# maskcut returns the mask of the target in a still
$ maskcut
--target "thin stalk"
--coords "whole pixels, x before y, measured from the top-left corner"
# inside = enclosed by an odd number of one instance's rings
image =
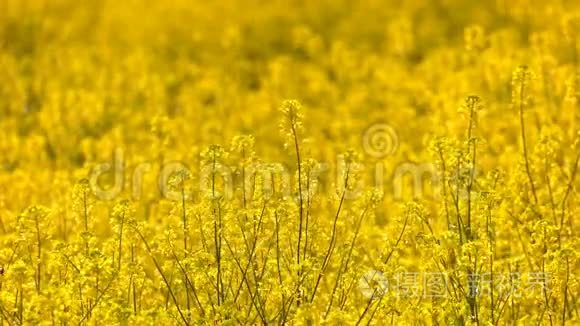
[[[472,139],[473,126],[475,118],[475,107],[477,104],[477,98],[473,98],[469,97],[469,105],[470,113],[468,131],[467,137],[468,145],[468,156],[470,157],[469,168],[469,179],[467,187],[467,224],[465,232],[468,242],[472,237],[471,219],[472,211],[472,192],[475,174],[476,154],[476,143],[474,139]],[[473,150],[470,156],[469,153],[471,150],[472,146]]]
[[[85,241],[85,246],[86,256],[90,255],[89,254],[89,241],[88,234],[89,230],[88,225],[88,217],[87,196],[87,191],[83,190],[83,209],[84,221]]]
[[[450,214],[447,199],[447,186],[445,181],[446,171],[446,162],[443,155],[442,148],[438,151],[442,164],[441,179],[443,180],[442,185],[443,197],[444,205],[446,216],[446,221],[448,229],[449,231],[451,225],[450,218]],[[460,227],[458,224],[458,228]]]
[[[40,227],[39,225],[38,216],[35,215],[36,238],[37,242],[37,258],[36,275],[37,273],[36,280],[36,287],[37,293],[40,293],[41,287],[41,244]]]
[[[302,175],[301,158],[298,137],[295,124],[291,120],[291,131],[293,136],[294,142],[295,151],[297,167],[298,181],[298,189],[299,211],[299,223],[298,234],[296,259],[298,267],[298,275],[300,279],[301,271],[300,265],[301,261],[301,246],[303,230],[304,210],[303,200],[302,185]],[[298,294],[296,302],[299,307],[301,302],[300,293],[300,288],[298,288]]]
[[[214,240],[215,252],[217,276],[216,277],[216,287],[217,303],[218,307],[223,303],[224,299],[221,261],[222,255],[221,249],[222,247],[222,221],[221,210],[219,202],[216,198],[215,191],[215,183],[216,159],[214,154],[212,165],[212,200],[215,206],[213,210],[214,220]]]
[[[134,229],[145,245],[146,249],[153,261],[156,268],[163,280],[166,286],[172,300],[181,318],[185,325],[189,325],[190,324],[188,320],[183,313],[181,309],[177,299],[172,288],[159,263],[153,254],[150,246],[143,234],[139,231],[137,227],[134,227]]]
[[[123,211],[120,223],[120,227],[118,237],[119,237],[118,246],[118,264],[117,269],[119,272],[121,268],[122,248],[122,243],[123,231],[125,216],[126,212],[124,211]]]
[[[569,278],[570,274],[569,261],[568,257],[566,257],[566,279],[564,287],[564,295],[562,313],[562,321],[561,326],[565,326],[566,322],[566,314],[568,303],[568,288]]]
[[[175,253],[176,252],[172,252],[173,257],[184,276],[186,283],[189,288],[191,288],[192,292],[197,304],[197,306],[200,312],[202,317],[206,314],[198,295],[195,287],[188,275],[187,272],[182,264],[180,263],[179,259]]]
[[[185,184],[184,186],[185,179],[186,178],[182,177],[181,188],[181,194],[182,216],[183,238],[183,242],[184,250],[186,253],[188,248],[187,245],[188,230],[187,215],[186,211],[185,190]]]
[[[352,253],[354,249],[364,217],[369,207],[370,206],[366,206],[361,215],[357,223],[356,228],[349,246],[349,250],[347,255],[343,257],[335,282],[329,303],[328,304],[325,314],[325,318],[328,317],[333,304],[335,294],[343,274],[347,272],[351,257],[352,257]]]
[[[491,208],[488,204],[488,212],[487,225],[490,254],[489,266],[490,270],[490,296],[491,320],[492,324],[495,324],[495,313],[494,294],[493,289],[494,291],[494,275],[493,277],[494,269],[494,248],[492,228],[491,223],[492,217]]]
[[[520,123],[521,139],[526,172],[530,185],[534,199],[535,203],[538,204],[538,199],[534,182],[532,176],[529,161],[527,145],[526,134],[526,129],[524,117],[525,99],[525,81],[521,80],[520,86],[519,113]]]
[[[350,170],[350,163],[347,167],[344,184],[344,188],[342,192],[339,204],[334,218],[330,242],[327,250],[319,273],[309,302],[313,302],[314,299],[321,280],[325,272],[330,260],[334,250],[336,241],[337,233],[337,224],[340,214],[345,198],[348,182]]]

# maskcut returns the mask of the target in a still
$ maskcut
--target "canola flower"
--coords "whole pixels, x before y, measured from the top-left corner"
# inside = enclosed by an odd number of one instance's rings
[[[579,165],[580,161],[580,6],[568,1],[375,1],[221,1],[210,3],[183,1],[138,1],[2,0],[0,8],[0,324],[5,325],[304,325],[580,325]]]

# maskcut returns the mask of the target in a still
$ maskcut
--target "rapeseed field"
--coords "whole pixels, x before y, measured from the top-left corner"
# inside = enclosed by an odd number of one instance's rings
[[[580,325],[580,207],[579,203],[580,117],[580,3],[572,1],[362,0],[215,1],[157,0],[0,0],[0,325]]]

